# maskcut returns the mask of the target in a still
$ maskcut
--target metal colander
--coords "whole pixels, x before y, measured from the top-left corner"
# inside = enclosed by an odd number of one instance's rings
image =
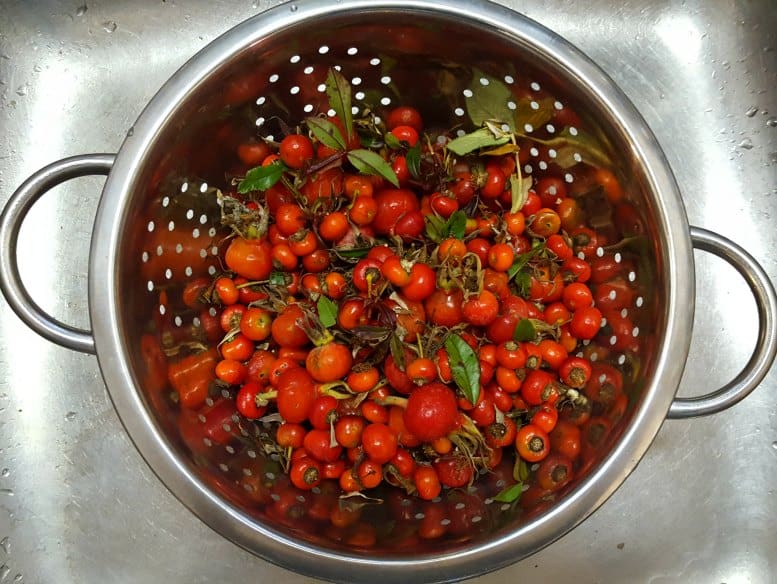
[[[243,23],[204,49],[170,80],[141,115],[115,159],[109,155],[78,157],[54,165],[27,183],[6,210],[3,223],[3,289],[16,310],[34,328],[52,340],[80,350],[96,351],[110,394],[129,433],[146,460],[176,496],[212,527],[250,551],[294,570],[333,580],[440,581],[471,576],[516,561],[561,536],[601,504],[637,464],[669,411],[689,347],[694,292],[691,238],[678,190],[657,143],[629,102],[600,70],[573,47],[530,20],[490,3],[455,1],[309,2],[280,6]],[[180,407],[164,373],[166,366],[186,359],[191,352],[215,349],[205,329],[207,314],[186,308],[180,297],[183,286],[194,277],[218,274],[225,232],[214,191],[246,171],[235,155],[237,145],[250,139],[280,140],[286,126],[329,109],[323,83],[330,66],[339,70],[352,85],[354,114],[368,109],[382,118],[396,104],[418,107],[427,125],[470,132],[472,100],[494,84],[509,94],[503,104],[519,123],[522,174],[535,181],[545,176],[560,176],[609,241],[587,258],[622,264],[621,286],[607,289],[611,302],[623,295],[617,328],[607,322],[595,340],[580,347],[580,354],[623,371],[625,401],[594,403],[593,423],[584,436],[586,462],[566,489],[531,505],[501,502],[494,497],[514,480],[509,459],[465,489],[447,489],[434,501],[424,502],[397,490],[378,493],[381,502],[338,498],[335,486],[325,484],[309,492],[293,491],[275,455],[263,450],[261,435],[272,427],[234,417],[223,421],[221,439],[202,437],[196,426],[209,423],[209,406],[234,392],[213,383],[205,410],[192,412]],[[65,178],[111,170],[97,214],[90,263],[90,304],[93,333],[73,330],[43,314],[21,288],[15,268],[15,238],[24,213],[44,190]],[[671,413],[678,417],[718,411],[742,398],[761,380],[774,356],[773,292],[764,273],[741,249],[699,229],[693,242],[734,262],[755,290],[762,316],[761,341],[751,362],[734,382],[707,400],[674,403]],[[592,174],[593,164],[607,164],[623,186],[624,198],[615,205]],[[578,115],[573,121],[562,113],[572,110]]]

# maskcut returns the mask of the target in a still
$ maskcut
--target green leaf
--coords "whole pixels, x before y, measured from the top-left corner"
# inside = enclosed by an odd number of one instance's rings
[[[286,274],[283,272],[273,271],[270,275],[268,279],[268,283],[273,286],[287,286]]]
[[[515,258],[513,263],[507,272],[508,279],[514,278],[529,262],[529,261],[545,248],[544,244],[540,244]]]
[[[349,331],[352,334],[362,343],[370,343],[381,342],[387,340],[393,329],[387,327],[367,325],[361,325],[355,327]]]
[[[515,126],[519,131],[523,131],[526,124],[531,125],[534,129],[538,128],[552,119],[554,112],[554,106],[555,100],[552,98],[547,98],[536,101],[529,97],[517,101],[514,117],[515,121]],[[530,107],[532,103],[537,104],[537,108]]]
[[[517,174],[510,175],[511,199],[511,213],[515,213],[521,210],[525,203],[528,197],[528,193],[531,187],[532,182],[531,178],[525,178],[521,176],[520,170],[519,168]]]
[[[460,210],[456,210],[449,218],[446,224],[446,232],[445,237],[452,237],[458,239],[463,239],[465,234],[467,218],[466,214]]]
[[[353,136],[353,123],[351,107],[351,88],[349,83],[341,73],[333,68],[329,68],[325,85],[330,107],[335,110],[336,115],[340,118],[345,128],[347,136]]]
[[[519,482],[506,488],[496,495],[493,500],[504,503],[512,503],[519,500],[523,492],[523,482]]]
[[[520,148],[515,144],[508,143],[485,151],[481,151],[479,154],[483,155],[492,156],[501,156],[518,152]]]
[[[521,342],[534,341],[537,337],[537,330],[531,319],[525,319],[520,320],[516,326],[513,336],[513,340],[517,342]]]
[[[245,178],[238,183],[238,191],[241,195],[252,191],[265,191],[274,185],[280,180],[287,168],[282,162],[277,161],[265,166],[261,166],[250,169],[246,174]]]
[[[583,162],[595,167],[612,167],[613,164],[610,155],[611,150],[606,143],[606,138],[601,138],[585,132],[567,127],[554,138],[547,140],[523,134],[519,131],[519,135],[556,151],[554,162],[564,169],[569,168]]]
[[[574,135],[569,128],[565,128],[556,138],[547,141],[547,145],[557,151],[555,162],[564,169],[572,167],[581,162],[597,167],[612,167],[612,161],[605,147],[598,138],[578,129]]]
[[[514,116],[507,103],[513,99],[511,90],[500,80],[490,76],[475,68],[470,86],[473,95],[467,99],[466,105],[469,118],[475,126],[481,126],[487,121],[494,121],[508,124],[514,132]],[[486,84],[484,86],[481,80],[485,80]]]
[[[520,272],[515,276],[514,281],[519,295],[524,298],[528,297],[530,291],[531,283],[531,277],[529,273],[525,272]]]
[[[384,136],[385,145],[392,149],[401,149],[402,145],[401,141],[392,133],[388,132]]]
[[[420,171],[421,153],[420,142],[407,151],[405,156],[408,169],[411,176],[416,179],[420,179]]]
[[[322,295],[319,298],[317,302],[317,308],[319,319],[324,327],[329,328],[335,324],[337,320],[338,308],[337,304],[327,297]]]
[[[477,403],[480,392],[480,364],[478,356],[470,346],[458,334],[450,334],[446,339],[444,345],[448,355],[453,379],[467,400],[473,404]]]
[[[369,131],[358,131],[359,141],[362,146],[368,148],[373,148],[378,149],[384,145],[384,141],[377,136],[373,133]]]
[[[488,128],[484,127],[459,137],[447,143],[446,148],[458,155],[462,156],[483,148],[496,146],[500,146],[509,142],[509,135],[504,135],[497,138]]]
[[[463,211],[458,210],[449,217],[447,221],[436,215],[430,214],[425,217],[426,227],[425,232],[428,238],[437,243],[449,237],[453,237],[457,239],[463,239],[466,229],[467,216]]]
[[[349,161],[357,170],[363,174],[379,176],[383,177],[396,187],[399,188],[399,182],[395,173],[391,167],[381,156],[374,152],[364,149],[358,149],[348,152],[347,156]]]
[[[389,345],[391,355],[395,363],[400,370],[404,371],[406,366],[405,359],[405,351],[403,343],[397,334],[392,334],[390,338]]]
[[[513,470],[513,477],[516,481],[521,482],[527,481],[530,475],[530,470],[528,464],[524,460],[517,456],[516,459]]]
[[[438,216],[433,214],[430,214],[425,217],[425,232],[428,238],[436,243],[440,243],[445,238],[445,234],[447,231],[447,224],[443,219]]]
[[[381,55],[381,76],[386,76],[391,74],[398,62],[396,59],[387,55]]]
[[[371,248],[369,247],[361,247],[355,248],[333,249],[334,253],[340,257],[344,259],[348,259],[361,258],[365,257],[369,252]]]
[[[516,342],[530,341],[534,342],[547,337],[553,338],[558,341],[559,326],[549,324],[543,320],[530,318],[532,319],[522,319],[516,326],[513,337]]]
[[[319,117],[307,117],[306,124],[315,137],[324,145],[332,149],[342,151],[346,149],[346,143],[341,131],[336,125],[327,119]]]

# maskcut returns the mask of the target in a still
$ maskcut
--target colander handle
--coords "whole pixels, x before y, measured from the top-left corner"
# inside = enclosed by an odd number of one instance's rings
[[[83,330],[64,324],[41,309],[29,294],[21,278],[18,267],[17,246],[20,228],[30,208],[40,197],[54,187],[71,179],[91,175],[107,175],[111,169],[115,158],[114,154],[88,154],[66,158],[53,163],[35,172],[13,193],[0,216],[0,289],[11,307],[24,323],[43,337],[66,348],[86,353],[95,353],[95,344],[91,331]]]
[[[774,287],[765,271],[753,257],[737,244],[718,234],[699,227],[690,227],[690,234],[694,248],[709,252],[726,261],[740,273],[750,287],[755,299],[758,313],[759,329],[754,351],[749,361],[735,378],[718,390],[705,395],[689,398],[675,398],[668,412],[668,419],[681,419],[717,413],[737,403],[748,395],[763,379],[769,370],[777,353],[777,326],[775,319],[777,312],[777,298]]]

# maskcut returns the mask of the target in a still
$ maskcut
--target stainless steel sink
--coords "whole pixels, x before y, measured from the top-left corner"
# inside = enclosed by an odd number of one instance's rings
[[[172,497],[136,453],[112,408],[94,358],[63,350],[36,336],[4,304],[0,306],[0,582],[173,582],[252,581],[305,582],[309,580],[258,560],[212,532]],[[502,2],[554,29],[594,58],[631,97],[659,138],[683,190],[690,221],[734,239],[753,254],[777,281],[777,234],[771,216],[777,212],[777,10],[772,0],[731,3],[725,0],[635,3],[511,0]],[[774,370],[756,391],[735,408],[705,419],[667,422],[637,470],[598,512],[567,536],[529,559],[474,581],[494,583],[520,579],[541,582],[771,582],[777,573],[777,378]],[[49,162],[74,153],[115,151],[147,100],[188,57],[227,28],[278,2],[84,0],[69,2],[0,0],[0,207],[27,175]],[[20,237],[22,275],[41,306],[69,323],[87,327],[86,268],[93,217],[101,186],[99,179],[80,179],[57,189],[34,207]],[[708,391],[733,377],[748,359],[757,333],[756,309],[745,284],[722,262],[698,253],[695,335],[680,394],[688,396]]]

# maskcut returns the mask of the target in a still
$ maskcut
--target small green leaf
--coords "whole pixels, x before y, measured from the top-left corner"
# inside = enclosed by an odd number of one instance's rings
[[[273,286],[286,286],[287,282],[286,278],[286,274],[283,272],[273,271],[270,275],[268,279],[268,283]]]
[[[238,183],[238,191],[241,195],[252,191],[265,191],[274,185],[280,180],[287,168],[282,162],[277,161],[265,166],[261,166],[250,169],[246,174],[245,178]]]
[[[538,138],[518,132],[520,136],[556,150],[557,154],[554,163],[565,169],[583,162],[595,167],[612,167],[612,161],[609,153],[613,151],[604,136],[595,136],[579,130],[567,127],[554,138],[547,140]]]
[[[574,135],[569,128],[565,128],[555,139],[547,141],[548,146],[557,150],[557,155],[554,162],[566,170],[582,161],[592,166],[599,167],[612,167],[612,161],[605,146],[594,136],[578,129]]]
[[[458,210],[449,217],[447,221],[436,215],[432,214],[426,216],[425,220],[426,224],[426,228],[425,232],[428,238],[437,243],[449,237],[453,237],[457,239],[463,239],[466,229],[467,216],[463,211]]]
[[[505,145],[510,139],[508,135],[504,135],[499,137],[495,136],[493,132],[486,127],[482,127],[477,130],[454,139],[446,145],[447,150],[451,151],[458,155],[462,156],[473,152],[482,148]]]
[[[430,214],[425,217],[425,233],[429,239],[436,243],[440,243],[445,238],[445,234],[447,230],[447,224],[443,219],[433,214]]]
[[[398,138],[392,133],[388,132],[384,136],[385,145],[392,149],[398,149],[402,148],[402,144]]]
[[[511,90],[500,80],[490,76],[475,68],[470,88],[473,94],[466,102],[468,115],[473,124],[478,127],[483,125],[487,121],[495,121],[510,124],[511,130],[515,130],[513,122],[514,115],[507,105],[513,98]]]
[[[317,117],[310,117],[306,119],[306,124],[315,137],[324,145],[332,149],[342,151],[346,149],[346,143],[341,131],[335,124],[325,118]]]
[[[537,337],[537,330],[531,319],[525,319],[520,320],[516,326],[513,336],[513,340],[517,342],[521,342],[534,341]]]
[[[333,249],[334,253],[340,257],[344,259],[348,259],[361,258],[365,257],[369,252],[371,248],[369,247],[361,247],[357,248],[355,247],[353,248]]]
[[[519,482],[506,488],[496,495],[493,500],[504,503],[512,503],[519,500],[523,492],[523,482]]]
[[[531,277],[529,273],[525,272],[519,272],[514,279],[515,284],[519,295],[524,298],[527,298],[529,294],[531,285]]]
[[[526,124],[530,124],[534,129],[539,127],[552,119],[554,112],[554,106],[555,100],[552,98],[547,98],[536,101],[529,97],[517,101],[514,117],[515,121],[515,126],[519,131],[523,131]],[[536,108],[531,105],[532,103],[536,104]]]
[[[391,74],[398,62],[398,60],[394,58],[387,55],[381,55],[381,76],[387,76]]]
[[[461,91],[459,78],[446,68],[441,68],[436,72],[435,79],[435,94],[445,97],[449,97],[458,96]]]
[[[465,234],[467,218],[466,214],[460,210],[456,210],[449,218],[446,224],[446,233],[444,237],[452,237],[458,239],[463,239]]]
[[[516,481],[521,482],[527,481],[530,475],[530,470],[528,464],[524,460],[519,457],[516,457],[516,461],[514,465],[513,472],[513,477]]]
[[[388,327],[365,325],[361,325],[355,327],[349,331],[360,341],[363,343],[371,343],[386,341],[392,332],[392,329]]]
[[[373,132],[365,131],[358,131],[359,140],[361,145],[366,148],[371,148],[378,149],[384,145],[384,141],[377,136]]]
[[[363,174],[379,176],[383,177],[396,187],[399,188],[399,182],[395,173],[391,167],[381,156],[374,152],[364,149],[358,149],[348,152],[347,156],[349,161],[357,170]]]
[[[517,173],[510,176],[511,198],[511,213],[515,213],[521,210],[525,203],[528,197],[528,193],[532,185],[532,181],[530,177],[522,177],[519,169],[517,169]]]
[[[327,297],[322,295],[319,298],[317,302],[317,308],[319,319],[324,327],[329,328],[335,324],[337,320],[338,308],[337,304]]]
[[[522,254],[515,258],[513,263],[507,271],[508,279],[512,279],[528,264],[530,260],[541,252],[545,248],[544,244],[541,244],[534,247],[530,250]]]
[[[479,154],[483,155],[492,156],[501,156],[518,152],[520,148],[515,144],[508,143],[485,151],[481,151]]]
[[[448,355],[453,379],[467,400],[473,404],[477,403],[480,392],[480,364],[478,356],[470,346],[458,334],[450,334],[446,339],[444,345]]]
[[[390,338],[389,345],[391,355],[395,363],[400,370],[404,371],[406,366],[405,359],[405,351],[403,343],[397,334],[392,334]]]
[[[421,153],[420,142],[408,150],[405,156],[408,169],[411,176],[416,179],[420,179],[420,171]]]
[[[353,123],[351,107],[351,88],[349,83],[341,73],[333,68],[329,68],[325,85],[330,107],[332,108],[343,123],[346,133],[349,137],[353,135]]]

